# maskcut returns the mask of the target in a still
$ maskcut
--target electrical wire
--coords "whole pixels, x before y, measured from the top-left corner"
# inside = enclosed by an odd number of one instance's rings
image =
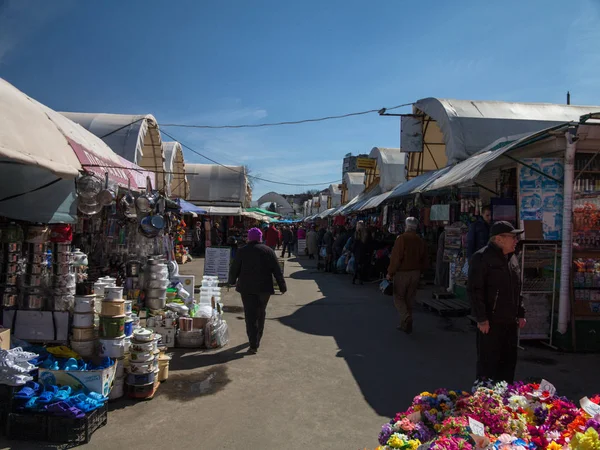
[[[413,105],[413,103],[407,103],[388,108],[373,109],[359,112],[315,118],[293,121],[289,121],[255,124],[229,125],[204,125],[182,124],[159,124],[160,127],[176,127],[187,128],[210,129],[225,129],[248,128],[254,128],[289,125],[293,125],[318,122],[345,118],[369,114],[374,113],[385,114],[386,111],[394,110],[399,108]]]

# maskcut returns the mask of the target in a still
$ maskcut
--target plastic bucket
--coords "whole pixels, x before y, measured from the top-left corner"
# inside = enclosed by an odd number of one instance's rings
[[[116,316],[112,317],[105,316],[101,316],[99,321],[100,325],[99,334],[100,338],[107,339],[105,338],[112,339],[118,338],[124,335],[125,319],[125,315],[120,316]]]
[[[99,339],[100,346],[100,350],[99,352],[100,356],[114,358],[120,358],[124,356],[125,350],[125,344],[124,337],[113,339]]]
[[[102,302],[102,310],[101,314],[104,316],[118,316],[125,315],[125,300],[106,300]]]

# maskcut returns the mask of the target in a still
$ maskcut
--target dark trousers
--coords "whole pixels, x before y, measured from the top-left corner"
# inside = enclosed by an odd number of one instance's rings
[[[291,257],[291,253],[293,248],[293,243],[283,242],[282,246],[282,250],[281,257],[284,257],[287,249],[288,255],[288,257]]]
[[[263,334],[266,315],[266,308],[271,294],[260,293],[262,294],[241,294],[244,310],[247,334],[251,349],[252,348],[258,348]]]
[[[476,375],[478,380],[483,379],[489,379],[498,382],[505,381],[510,384],[514,382],[515,371],[517,362],[518,344],[518,324],[495,324],[491,323],[488,334],[484,334],[477,330],[476,347],[477,345],[477,360]]]

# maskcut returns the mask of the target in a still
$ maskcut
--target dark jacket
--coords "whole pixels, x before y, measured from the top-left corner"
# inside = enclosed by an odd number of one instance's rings
[[[344,247],[348,239],[348,234],[344,231],[343,231],[339,233],[334,242],[334,250],[336,254],[341,255],[343,253]]]
[[[282,243],[288,244],[294,242],[294,237],[292,231],[289,229],[284,229],[282,232]]]
[[[480,217],[470,225],[467,236],[467,258],[470,259],[474,253],[484,247],[488,244],[489,238],[490,225],[486,222]]]
[[[282,293],[287,292],[287,287],[276,256],[273,250],[264,244],[253,241],[238,250],[229,272],[229,284],[233,285],[236,284],[236,290],[242,294],[274,294],[273,277],[274,276]]]
[[[374,250],[374,244],[371,238],[367,238],[364,242],[360,239],[354,239],[352,246],[352,253],[354,256],[357,263],[361,265],[365,265],[370,264],[371,260]]]
[[[468,286],[467,288],[472,308],[472,312],[478,323],[487,321],[500,324],[515,324],[518,318],[525,318],[525,312],[521,292],[520,270],[517,258],[514,254],[505,256],[500,248],[491,242],[489,245],[476,252],[472,257],[469,263]]]

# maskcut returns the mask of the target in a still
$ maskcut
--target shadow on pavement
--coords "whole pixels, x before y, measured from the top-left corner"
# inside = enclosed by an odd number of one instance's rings
[[[233,347],[222,349],[218,349],[214,351],[210,350],[185,349],[181,348],[173,349],[173,354],[169,369],[173,372],[187,370],[198,369],[204,367],[222,364],[235,360],[243,358],[248,355],[242,351],[249,347],[249,343],[244,343]]]
[[[444,318],[431,313],[416,305],[413,312],[415,329],[411,336],[397,331],[398,317],[391,296],[383,296],[374,284],[352,285],[350,277],[325,273],[314,274],[314,261],[298,260],[304,269],[291,274],[291,278],[302,280],[314,280],[324,297],[302,306],[291,315],[279,318],[281,323],[303,333],[322,336],[333,336],[339,348],[338,357],[344,358],[367,402],[379,415],[390,417],[409,406],[414,396],[423,391],[441,388],[470,390],[475,376],[475,336],[474,329],[467,318]],[[557,352],[538,346],[530,346],[520,352],[517,379],[545,378],[553,382],[561,394],[576,400],[585,395],[593,394],[598,390],[596,381],[592,374],[600,370],[600,361],[592,355],[574,355]],[[590,375],[574,378],[567,375],[574,364]],[[431,287],[419,291],[419,296],[431,296]]]

